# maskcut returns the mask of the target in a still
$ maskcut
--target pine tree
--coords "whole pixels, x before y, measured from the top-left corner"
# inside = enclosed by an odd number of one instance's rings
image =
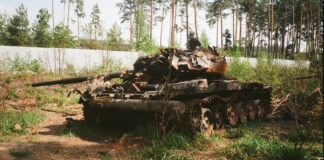
[[[109,32],[107,32],[107,44],[108,50],[122,50],[123,45],[123,41],[121,37],[121,33],[122,34],[120,26],[117,25],[117,23],[114,23],[113,27],[109,29]]]
[[[78,35],[78,39],[79,41],[80,33],[80,18],[84,18],[85,17],[84,6],[84,0],[76,0],[75,3],[76,7],[75,5],[75,10],[74,10],[77,17],[77,27],[78,29],[77,28]]]
[[[50,15],[48,12],[48,10],[43,8],[39,10],[39,14],[37,16],[37,20],[34,24],[32,29],[33,31],[33,41],[36,46],[41,47],[49,47],[50,45],[51,38],[49,30],[49,21]]]
[[[29,23],[28,17],[27,10],[22,3],[17,10],[16,8],[16,10],[17,14],[10,18],[8,26],[6,28],[5,38],[6,44],[11,45],[15,45],[22,46],[29,45],[29,38],[30,40],[29,33],[29,27],[28,29]]]
[[[134,29],[135,18],[136,6],[135,0],[123,0],[123,2],[121,2],[117,3],[117,7],[119,7],[119,12],[123,15],[119,18],[121,18],[121,23],[123,23],[128,22],[130,26],[129,28],[130,30],[129,35],[130,33],[129,44],[129,48],[130,50],[133,49],[133,45]]]
[[[90,17],[91,15],[91,23],[94,27],[94,31],[95,41],[97,40],[97,32],[99,27],[101,27],[101,21],[99,16],[100,12],[100,10],[98,6],[98,4],[97,4],[93,7]]]

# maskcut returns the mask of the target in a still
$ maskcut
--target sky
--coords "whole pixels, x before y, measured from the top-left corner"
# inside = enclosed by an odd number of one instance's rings
[[[81,19],[81,24],[89,23],[90,19],[89,16],[94,5],[97,3],[101,12],[100,17],[102,21],[104,27],[107,32],[115,23],[121,26],[122,30],[122,35],[123,39],[129,40],[129,23],[121,23],[119,8],[115,5],[123,0],[84,0],[85,5],[84,10],[87,16],[83,19]],[[50,14],[52,13],[52,5],[51,7],[52,0],[0,0],[0,13],[6,13],[10,16],[16,13],[15,9],[19,7],[22,4],[27,8],[30,25],[35,22],[36,16],[41,8],[47,8]],[[216,26],[211,28],[206,24],[205,13],[203,9],[200,9],[198,16],[198,33],[200,34],[204,30],[208,37],[211,45],[216,45]],[[54,16],[55,24],[59,24],[63,21],[64,11],[64,5],[58,0],[54,0]],[[169,37],[170,23],[170,12],[168,12],[165,21],[163,29],[163,36],[162,45],[167,46]],[[70,21],[70,28],[76,36],[77,30],[76,16],[74,12],[74,7],[71,6],[70,13],[71,18]],[[160,22],[156,22],[153,31],[153,38],[157,44],[159,44],[160,36],[160,30],[161,26]],[[232,33],[232,16],[231,14],[226,18],[224,19],[223,26],[223,32],[228,28]],[[194,30],[194,15],[192,9],[189,12],[189,24],[192,30]],[[181,36],[182,42],[181,46],[184,47],[185,45],[185,30]],[[180,32],[176,37],[178,42],[180,42]],[[161,14],[161,10],[157,10],[155,14]],[[243,26],[242,36],[245,34]],[[50,24],[52,27],[52,19],[50,19]],[[67,3],[66,5],[66,16],[67,14]],[[220,37],[217,43],[220,44]],[[71,19],[75,21],[71,23]],[[241,24],[245,24],[244,20]],[[219,36],[220,34],[220,26],[219,28]],[[67,20],[65,17],[65,21]],[[177,21],[179,21],[179,17]]]

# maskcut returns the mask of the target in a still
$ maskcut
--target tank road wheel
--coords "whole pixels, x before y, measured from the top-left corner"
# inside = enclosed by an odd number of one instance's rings
[[[239,119],[240,123],[245,124],[247,123],[247,118],[248,116],[245,105],[242,104],[242,102],[238,102],[240,103],[237,103],[237,105],[239,112]]]
[[[214,121],[214,125],[215,129],[217,129],[222,128],[224,123],[223,114],[221,110],[221,106],[216,106],[214,110],[214,114],[213,112],[214,118],[213,116]]]
[[[248,117],[250,120],[254,120],[256,116],[257,112],[256,114],[256,108],[253,101],[249,101],[246,105],[248,116]]]
[[[228,123],[229,124],[232,126],[235,126],[238,122],[238,117],[239,119],[237,109],[235,105],[231,103],[229,103],[226,107],[226,115]]]
[[[201,108],[201,122],[200,127],[201,131],[205,133],[205,135],[210,135],[212,133],[213,129],[213,119],[211,110],[208,108]]]
[[[211,110],[207,108],[203,108],[199,107],[194,110],[192,114],[192,120],[191,118],[192,124],[197,130],[198,130],[202,132],[207,135],[209,135],[213,129],[213,123],[212,114]]]
[[[264,115],[264,107],[261,100],[255,100],[254,103],[256,107],[256,110],[258,119],[262,119]]]

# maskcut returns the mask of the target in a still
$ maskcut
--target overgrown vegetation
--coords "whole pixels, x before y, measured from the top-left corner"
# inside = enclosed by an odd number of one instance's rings
[[[21,135],[25,134],[30,133],[30,129],[35,126],[42,122],[45,117],[43,114],[38,111],[29,111],[21,112],[6,110],[0,110],[0,137],[4,138],[2,137],[13,135]]]

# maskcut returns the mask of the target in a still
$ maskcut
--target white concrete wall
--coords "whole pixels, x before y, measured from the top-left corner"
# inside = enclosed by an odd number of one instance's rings
[[[134,63],[138,57],[144,55],[143,53],[132,52],[118,51],[95,50],[85,49],[73,49],[51,48],[25,47],[7,46],[0,46],[0,60],[6,57],[14,58],[17,55],[21,57],[25,57],[29,56],[32,59],[41,59],[43,63],[45,68],[49,70],[54,70],[55,64],[56,62],[56,67],[58,68],[59,59],[64,59],[64,64],[68,63],[73,64],[77,71],[78,70],[85,67],[90,69],[96,65],[102,64],[102,56],[108,56],[117,62],[120,61],[121,63],[121,67],[127,69],[132,69]]]
[[[65,63],[73,64],[76,70],[86,67],[86,68],[91,69],[93,66],[102,64],[102,57],[107,55],[111,57],[116,62],[121,61],[121,67],[127,69],[132,69],[134,63],[138,57],[145,55],[144,53],[121,51],[92,50],[88,49],[73,49],[51,48],[25,47],[7,46],[0,46],[0,60],[2,60],[6,57],[14,58],[17,54],[21,57],[25,57],[30,56],[31,59],[41,59],[43,63],[45,68],[53,71],[56,63],[56,68],[58,68],[59,59],[63,59],[62,58],[64,54],[64,59]],[[272,63],[277,63],[283,65],[289,66],[293,66],[299,64],[301,64],[308,68],[310,61],[301,61],[297,62],[292,60],[287,60],[275,59]],[[247,58],[241,57],[240,60],[243,61],[249,61],[252,66],[254,66],[258,63],[256,58]],[[227,61],[230,62],[232,58],[230,57],[226,57]]]

